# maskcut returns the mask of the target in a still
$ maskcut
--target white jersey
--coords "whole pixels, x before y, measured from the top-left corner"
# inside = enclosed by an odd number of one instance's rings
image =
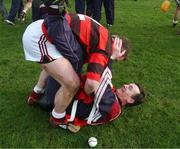
[[[41,26],[42,26],[43,20],[39,20],[30,24],[26,29],[23,35],[23,37],[22,39],[25,56],[25,59],[31,61],[39,62],[44,63],[49,62],[55,59],[62,57],[61,53],[57,50],[55,46],[47,40],[44,34],[43,34]]]

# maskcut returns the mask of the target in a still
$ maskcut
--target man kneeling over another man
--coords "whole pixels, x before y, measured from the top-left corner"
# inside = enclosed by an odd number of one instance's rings
[[[73,69],[68,65],[64,65],[62,53],[63,53],[62,49],[58,51],[48,40],[47,28],[42,20],[36,21],[28,26],[23,36],[23,42],[26,59],[27,60],[35,61],[34,56],[38,57],[37,62],[41,62],[38,58],[42,58],[42,54],[49,56],[48,52],[58,54],[58,57],[52,57],[52,62],[45,64],[40,65],[49,65],[49,70],[58,71],[59,76],[64,76],[62,77],[58,77],[60,81],[52,75],[50,76],[54,78],[46,83],[47,74],[45,77],[40,77],[38,82],[28,100],[28,104],[32,105],[37,103],[42,93],[44,93],[44,88],[46,85],[46,91],[43,100],[49,102],[52,110],[52,115],[49,122],[52,127],[60,126],[67,128],[75,133],[82,126],[89,124],[93,125],[106,123],[118,117],[121,112],[120,102],[123,107],[126,103],[141,103],[145,93],[135,84],[131,84],[120,89],[116,90],[112,87],[111,80],[111,71],[107,66],[113,60],[121,61],[127,59],[129,46],[128,41],[124,38],[121,39],[117,36],[111,36],[107,29],[95,21],[88,17],[83,15],[70,15],[66,14],[67,20],[73,32],[84,49],[81,49],[78,45],[74,47],[77,51],[75,53],[80,55],[78,59],[81,60],[83,54],[83,62],[88,64],[86,75],[81,78],[81,87],[75,96],[71,103],[71,99],[67,101],[63,96],[66,93],[61,90],[65,84],[69,93],[72,93],[67,86],[67,81],[70,79],[73,84],[79,84],[77,80],[78,76],[74,71],[81,72],[81,66],[78,71],[74,65]],[[57,107],[58,111],[65,111],[63,112],[57,112],[54,107],[59,104],[62,105]],[[57,61],[58,59],[59,65],[50,65]],[[45,45],[38,41],[42,39],[46,43]],[[69,60],[72,65],[77,64],[70,59]],[[49,51],[44,54],[41,49],[47,50]],[[32,45],[36,44],[36,52]],[[37,87],[41,92],[37,92]],[[43,106],[48,104],[43,102]],[[29,60],[28,58],[29,54],[31,54]],[[68,82],[69,87],[72,85]],[[59,90],[60,83],[62,86]],[[60,97],[57,101],[57,96]],[[71,129],[73,128],[79,128],[77,129]],[[43,36],[43,38],[39,37]],[[60,95],[58,91],[60,91]]]

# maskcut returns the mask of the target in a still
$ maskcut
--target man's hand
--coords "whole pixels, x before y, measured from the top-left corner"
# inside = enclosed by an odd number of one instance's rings
[[[67,126],[67,129],[72,132],[75,133],[79,132],[81,128],[80,126],[75,125],[71,123],[70,122]]]
[[[121,58],[125,55],[126,51],[127,50],[122,49],[122,39],[118,38],[120,37],[115,37],[113,40],[113,47],[112,45],[113,52],[111,56],[111,59],[114,60],[121,60]]]

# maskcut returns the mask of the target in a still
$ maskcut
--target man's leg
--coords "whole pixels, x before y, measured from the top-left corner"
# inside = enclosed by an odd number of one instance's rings
[[[85,13],[85,0],[75,0],[75,7],[76,13],[83,14]]]
[[[57,59],[51,62],[46,64],[42,64],[43,69],[58,82],[61,86],[57,92],[55,96],[54,104],[55,106],[52,112],[52,116],[50,120],[50,123],[57,126],[58,124],[62,123],[62,117],[63,119],[65,115],[65,111],[67,107],[70,103],[73,97],[76,93],[78,90],[80,83],[79,77],[77,75],[71,65],[69,61],[64,58],[59,58],[61,59]]]
[[[175,27],[177,25],[179,17],[180,17],[180,5],[177,5],[174,15],[173,22],[173,27]]]
[[[7,19],[12,22],[16,21],[15,20],[16,15],[20,7],[21,1],[22,0],[12,0],[11,5],[11,7],[8,18]]]
[[[18,11],[18,19],[20,19],[21,12],[23,11],[24,7],[23,1],[21,0],[20,1],[20,3]]]
[[[44,110],[49,112],[53,110],[54,106],[54,100],[56,93],[60,87],[61,85],[55,80],[51,77],[49,76],[47,80],[47,81],[44,94],[40,100],[38,100],[38,105]]]
[[[0,0],[0,13],[4,19],[6,19],[8,15],[4,2],[4,0]]]
[[[101,10],[102,4],[102,0],[94,0],[93,3],[93,19],[94,19],[99,22],[101,18]]]
[[[86,0],[86,15],[88,16],[92,16],[93,12],[93,5],[94,1],[93,3],[94,0]]]
[[[106,17],[107,23],[107,24],[110,28],[114,23],[114,0],[104,0],[104,5]]]
[[[34,1],[32,3],[32,20],[33,22],[39,19],[40,9],[39,10],[40,3],[38,6],[37,3],[38,2]]]
[[[27,101],[29,105],[35,105],[40,98],[44,93],[44,88],[45,88],[48,75],[48,73],[44,70],[42,70],[40,74],[38,82],[35,86],[29,98],[28,97],[28,101]]]

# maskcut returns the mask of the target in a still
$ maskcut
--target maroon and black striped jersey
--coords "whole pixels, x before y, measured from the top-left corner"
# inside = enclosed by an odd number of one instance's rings
[[[101,75],[108,63],[111,55],[112,53],[111,36],[108,30],[96,21],[89,17],[81,14],[66,14],[67,21],[76,37],[77,37],[79,41],[84,48],[86,52],[85,57],[85,62],[88,63],[87,72],[87,78],[94,80],[99,81]]]

